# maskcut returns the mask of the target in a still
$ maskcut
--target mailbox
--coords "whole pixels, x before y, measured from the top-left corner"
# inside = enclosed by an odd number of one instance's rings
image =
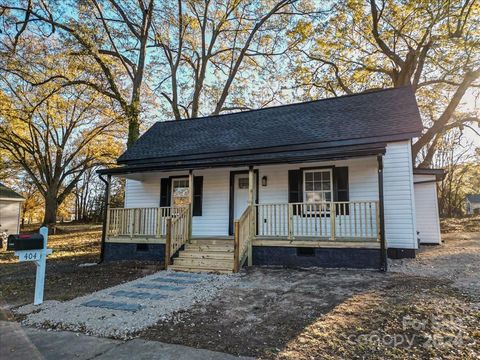
[[[7,250],[19,251],[30,250],[39,250],[43,249],[44,245],[44,237],[40,234],[18,234],[16,235],[9,235],[7,241]]]

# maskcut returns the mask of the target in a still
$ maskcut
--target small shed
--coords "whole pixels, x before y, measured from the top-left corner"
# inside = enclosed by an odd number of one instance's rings
[[[471,194],[466,196],[466,211],[468,215],[479,214],[480,214],[480,194]]]
[[[438,202],[437,189],[436,182],[442,180],[444,175],[443,169],[435,169],[417,168],[413,170],[414,176],[414,191],[416,215],[416,226],[420,243],[421,244],[440,244],[441,242],[440,224]]]
[[[26,200],[20,195],[13,190],[0,183],[0,233],[5,232],[8,234],[12,234],[19,233],[20,229],[20,219],[22,206],[22,202]]]

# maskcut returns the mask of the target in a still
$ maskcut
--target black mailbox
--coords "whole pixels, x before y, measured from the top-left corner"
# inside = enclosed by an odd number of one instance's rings
[[[36,250],[43,249],[44,243],[43,245],[44,240],[42,234],[19,234],[15,235],[9,235],[7,241],[7,250],[13,251],[30,250]]]

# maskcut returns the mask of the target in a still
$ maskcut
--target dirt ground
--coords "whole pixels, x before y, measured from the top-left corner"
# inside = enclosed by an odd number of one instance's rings
[[[76,226],[73,233],[69,233],[66,226],[61,235],[49,235],[49,248],[53,248],[53,255],[48,256],[44,299],[64,301],[144,276],[159,270],[159,263],[133,262],[114,262],[95,265],[99,260],[101,233],[97,230],[82,230]],[[0,319],[2,315],[2,309],[33,302],[35,275],[35,263],[19,263],[13,252],[6,252],[3,248],[0,252]],[[7,316],[4,312],[3,317]]]
[[[480,215],[472,215],[474,216],[469,216],[461,218],[442,218],[440,224],[442,233],[446,234],[447,233],[453,233],[476,232],[480,232]]]
[[[256,267],[244,270],[239,281],[231,285],[212,301],[194,306],[138,334],[142,338],[267,359],[382,359],[386,358],[403,359],[445,358],[450,359],[480,359],[480,233],[446,233],[443,246],[423,246],[415,259],[389,261],[390,271],[386,274],[374,271],[358,270],[292,269]],[[98,261],[100,232],[76,229],[76,233],[50,236],[50,245],[55,251],[48,261],[45,299],[67,300],[144,276],[159,270],[158,264],[129,262],[116,262],[90,266],[79,265]],[[0,319],[3,308],[32,302],[34,273],[33,264],[17,263],[12,253],[0,252]],[[461,229],[472,229],[472,219],[455,226]]]
[[[441,247],[423,246],[416,259],[391,262],[392,271],[386,274],[372,271],[308,269],[303,270],[262,268],[253,268],[246,271],[239,283],[229,288],[209,304],[199,304],[186,311],[139,334],[143,338],[231,353],[270,359],[337,359],[344,358],[361,359],[406,358],[419,359],[423,358],[476,359],[480,357],[480,304],[475,296],[479,294],[480,233],[472,234],[453,234],[445,236],[445,245]]]

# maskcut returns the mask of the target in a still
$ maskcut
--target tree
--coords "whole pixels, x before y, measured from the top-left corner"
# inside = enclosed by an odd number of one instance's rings
[[[477,148],[472,157],[472,150],[473,144],[464,138],[462,132],[458,129],[452,129],[445,133],[439,141],[437,145],[438,149],[433,159],[433,166],[445,169],[445,174],[444,178],[438,187],[439,207],[440,215],[446,217],[450,217],[463,215],[465,211],[465,199],[466,195],[476,193],[480,187],[480,148]]]
[[[245,0],[229,1],[207,1],[179,0],[176,4],[172,2],[164,5],[155,15],[155,44],[160,50],[158,71],[161,79],[157,87],[166,101],[175,119],[192,118],[208,114],[216,115],[225,111],[248,109],[247,98],[241,86],[235,89],[234,83],[248,78],[248,91],[257,87],[256,75],[269,64],[274,64],[268,59],[285,53],[295,45],[284,41],[286,30],[294,14],[298,13],[296,6],[297,0],[266,0],[253,2]],[[234,90],[238,91],[237,96],[232,97]],[[258,106],[258,98],[254,106]]]
[[[0,70],[14,73],[33,85],[38,86],[52,82],[59,88],[82,85],[89,87],[103,96],[110,98],[118,104],[128,124],[128,135],[127,146],[132,145],[139,136],[142,85],[148,60],[148,51],[151,40],[154,0],[129,1],[101,0],[69,1],[59,5],[57,1],[30,0],[20,1],[6,1],[0,8],[0,12],[4,19],[3,25],[4,33],[2,44],[2,52],[10,53],[12,57],[17,56],[18,47],[25,35],[36,34],[43,38],[51,37],[54,41],[61,41],[63,47],[68,48],[69,56],[77,58],[78,63],[86,62],[82,72],[70,77],[63,73],[54,73],[47,77],[39,78],[37,69],[35,74],[28,73],[23,69],[17,67],[14,60],[11,65],[1,65]]]
[[[478,114],[463,113],[459,106],[468,90],[478,88],[480,75],[480,55],[478,51],[480,32],[478,25],[480,21],[480,8],[477,0],[450,1],[410,0],[405,1],[389,0],[352,0],[339,2],[327,22],[310,27],[307,39],[299,50],[304,56],[297,59],[295,71],[298,87],[314,96],[349,94],[366,90],[389,87],[412,86],[416,94],[423,117],[425,129],[421,137],[413,144],[412,151],[415,160],[418,156],[422,166],[430,165],[439,139],[450,129],[470,126],[479,121]],[[422,148],[427,148],[424,159],[420,157]]]
[[[0,95],[4,100],[8,100],[8,106],[4,106],[0,114],[0,149],[4,150],[12,161],[22,167],[43,197],[45,206],[45,213],[43,223],[50,226],[55,224],[58,208],[75,187],[84,172],[96,165],[112,163],[121,150],[117,120],[107,104],[86,86],[82,88],[69,88],[50,96],[45,101],[45,93],[49,93],[50,89],[42,88],[23,87],[17,83],[11,83],[4,77]]]
[[[21,222],[22,227],[26,224],[31,224],[36,221],[40,221],[44,214],[44,204],[43,199],[40,193],[37,189],[35,185],[28,177],[23,177],[24,180],[20,188],[20,194],[24,197],[25,201],[22,203]]]

